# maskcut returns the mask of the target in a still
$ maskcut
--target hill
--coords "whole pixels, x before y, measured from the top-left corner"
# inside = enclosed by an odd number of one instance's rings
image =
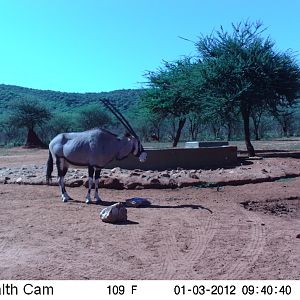
[[[89,93],[73,93],[34,89],[11,85],[0,84],[0,108],[2,113],[9,105],[12,100],[31,98],[39,100],[48,106],[55,108],[58,108],[62,110],[68,110],[69,108],[78,107],[89,103],[94,102],[101,98],[106,98],[112,101],[118,108],[122,110],[126,110],[133,104],[137,102],[140,96],[144,91],[141,89],[127,89],[117,90],[109,92]]]

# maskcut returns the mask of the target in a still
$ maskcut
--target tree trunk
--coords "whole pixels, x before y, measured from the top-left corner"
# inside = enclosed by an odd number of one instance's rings
[[[259,129],[262,116],[263,110],[261,109],[256,111],[255,111],[251,113],[251,117],[253,122],[254,130],[255,139],[256,141],[260,140],[259,133],[260,130]]]
[[[246,146],[249,156],[255,156],[255,152],[254,148],[251,143],[250,132],[250,113],[248,108],[245,108],[241,109],[243,120],[244,130],[244,134]]]
[[[231,122],[228,122],[227,125],[227,130],[228,128],[227,135],[227,140],[230,141],[232,136],[232,127]]]
[[[192,141],[196,141],[197,139],[199,128],[199,118],[190,116],[189,119],[189,131],[190,137]]]
[[[191,121],[190,122],[190,126],[189,130],[190,132],[190,136],[192,140],[192,141],[196,141],[197,137],[196,128],[195,124]]]
[[[176,134],[174,138],[173,145],[173,147],[177,147],[177,145],[179,141],[181,133],[182,130],[185,124],[186,120],[186,118],[182,118],[184,119],[179,119],[178,130],[177,128]]]
[[[254,130],[255,136],[255,140],[258,141],[260,140],[259,135],[258,128],[255,127]]]
[[[283,137],[287,137],[289,136],[288,131],[289,131],[288,129],[289,125],[288,127],[288,122],[285,120],[284,119],[282,123]]]
[[[259,135],[259,129],[260,121],[260,117],[256,117],[258,118],[252,116],[254,130],[255,138],[256,141],[260,140]]]
[[[211,122],[211,127],[213,131],[214,137],[215,140],[219,139],[220,135],[221,127],[219,123],[217,122],[215,123]]]
[[[46,148],[46,146],[40,139],[34,131],[33,128],[29,128],[28,130],[27,139],[25,145],[25,147],[32,148]]]
[[[257,141],[259,140],[259,131],[258,133],[259,129],[259,126],[257,118],[256,118],[252,116],[253,124],[253,128],[256,142]]]

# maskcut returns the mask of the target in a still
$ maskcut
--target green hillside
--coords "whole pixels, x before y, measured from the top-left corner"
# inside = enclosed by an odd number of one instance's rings
[[[89,103],[98,101],[101,98],[109,98],[116,106],[122,110],[125,110],[133,104],[137,102],[143,90],[139,89],[129,89],[117,90],[109,92],[89,93],[74,93],[60,92],[48,90],[42,90],[34,89],[11,85],[0,84],[0,110],[2,112],[9,107],[11,101],[25,99],[27,98],[39,100],[48,106],[62,110],[67,110],[70,108],[75,108]]]
[[[45,120],[41,127],[36,123],[35,130],[39,137],[47,143],[59,132],[74,131],[81,131],[100,126],[115,126],[115,118],[109,119],[111,115],[98,99],[104,98],[109,99],[118,109],[127,115],[138,101],[144,90],[132,89],[117,90],[109,92],[89,93],[72,93],[33,89],[17,86],[0,84],[0,145],[23,145],[27,134],[26,129],[23,125],[19,124],[20,120],[26,119],[28,124],[34,120],[27,116],[23,118],[20,114],[18,120],[12,120],[17,113],[14,109],[23,103],[38,103],[50,113],[50,119]],[[117,124],[117,128],[123,128]],[[104,112],[108,117],[103,116]]]
[[[18,125],[24,114],[19,112],[19,120],[11,118],[17,114],[15,109],[21,102],[30,103],[38,102],[50,112],[51,117],[41,124],[35,127],[36,132],[43,142],[48,143],[57,133],[64,132],[82,131],[96,127],[105,127],[120,135],[124,130],[123,126],[104,108],[99,99],[106,98],[122,111],[140,137],[144,141],[150,141],[153,133],[159,135],[160,142],[170,142],[176,133],[176,125],[177,119],[167,115],[160,119],[155,115],[148,114],[147,110],[139,109],[136,104],[145,90],[139,89],[125,89],[108,92],[92,93],[72,93],[33,89],[10,85],[0,84],[0,147],[6,145],[11,146],[24,145],[27,133],[26,126]],[[281,115],[276,118],[267,111],[261,117],[257,136],[261,139],[295,136],[300,136],[300,100],[294,107],[282,111]],[[228,138],[228,129],[225,124],[219,123],[213,118],[205,120],[200,118],[188,118],[187,123],[182,132],[181,140],[211,140]],[[239,140],[243,138],[243,126],[240,115],[234,121],[231,139]],[[253,120],[251,119],[251,129],[252,139],[256,138]],[[197,137],[193,138],[191,131],[192,125],[197,127]]]

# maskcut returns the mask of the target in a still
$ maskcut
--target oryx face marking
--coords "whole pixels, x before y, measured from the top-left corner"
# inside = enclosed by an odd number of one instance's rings
[[[144,162],[146,159],[147,158],[147,154],[144,149],[142,145],[138,139],[134,137],[132,137],[133,147],[133,149],[132,154],[137,157],[139,157],[140,162]]]

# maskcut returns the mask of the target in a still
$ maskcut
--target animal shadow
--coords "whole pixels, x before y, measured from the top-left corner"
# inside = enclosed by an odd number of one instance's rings
[[[135,206],[126,205],[128,204],[124,201],[118,201],[122,203],[123,203],[125,207],[134,208],[139,208],[143,209],[152,208],[174,209],[185,208],[197,209],[201,209],[209,211],[211,213],[213,213],[211,209],[208,208],[201,205],[190,204],[174,205],[164,205],[152,204],[143,206],[133,207]],[[119,203],[117,201],[111,202],[106,201],[102,201],[100,204],[100,205],[107,206],[114,205],[112,204]]]
[[[89,205],[103,206],[107,207],[117,203],[123,203],[125,207],[141,209],[161,208],[166,209],[177,209],[184,208],[199,209],[206,210],[212,214],[213,212],[212,210],[208,208],[201,205],[190,204],[172,205],[165,205],[151,204],[147,206],[143,206],[135,207],[127,205],[125,201],[102,201],[99,203],[91,202]],[[83,204],[83,202],[82,201],[73,199],[74,200],[70,200],[74,203],[78,203]],[[137,222],[131,221],[126,221],[129,222],[134,222],[126,224],[128,223],[123,224],[123,225],[138,224]],[[122,225],[120,222],[119,225]]]

